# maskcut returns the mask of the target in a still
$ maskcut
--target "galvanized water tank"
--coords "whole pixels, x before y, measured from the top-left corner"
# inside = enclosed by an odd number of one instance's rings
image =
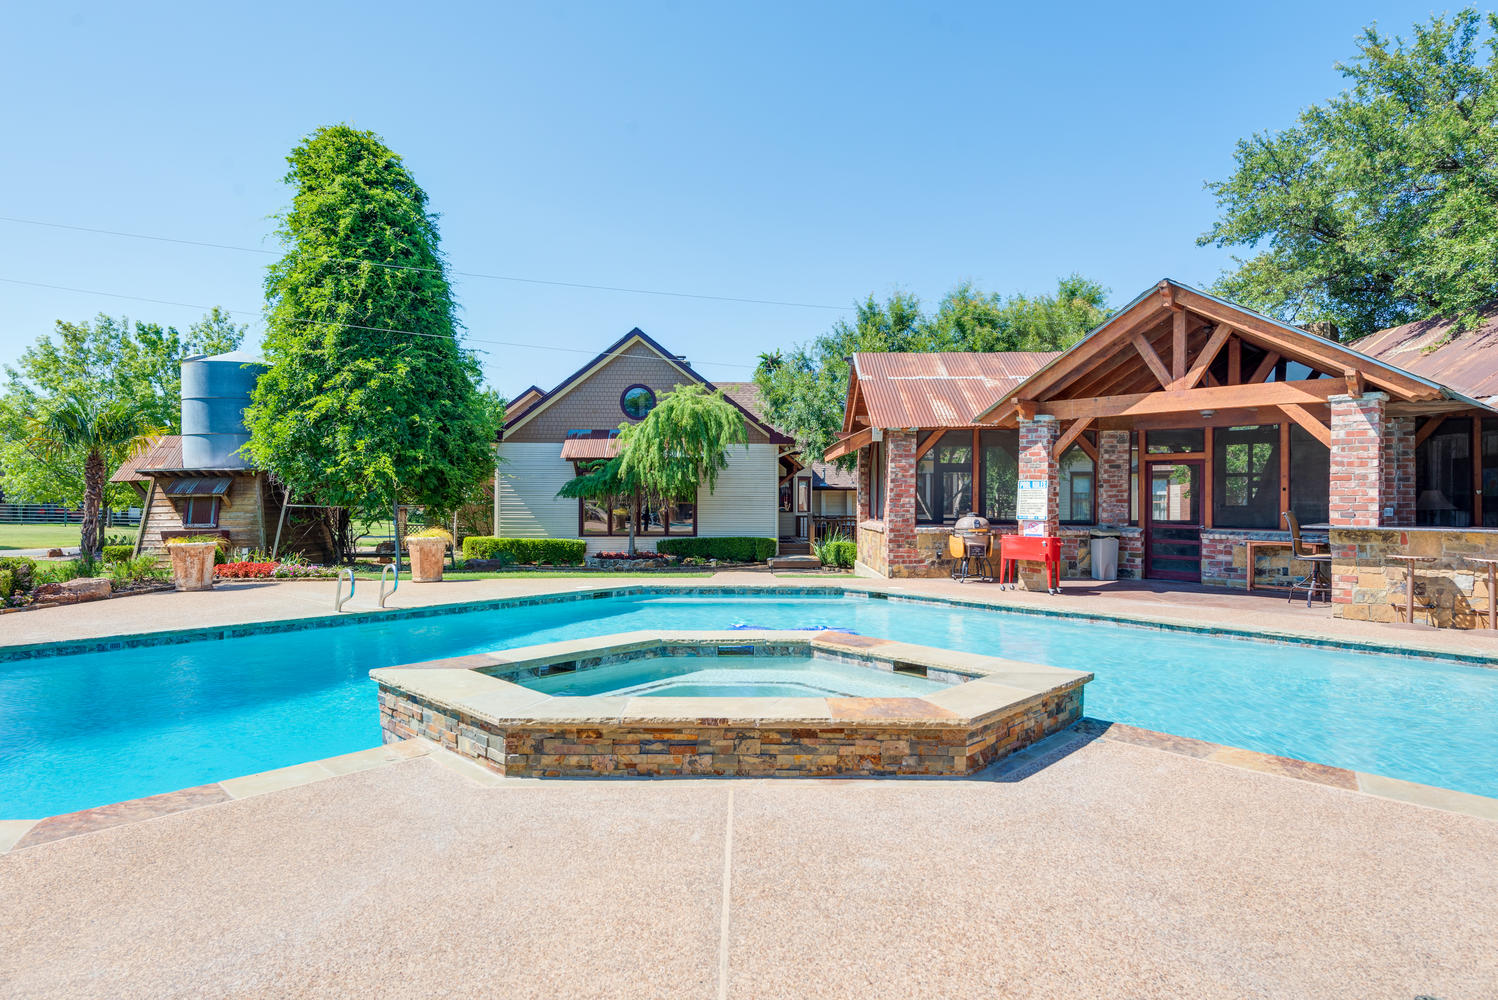
[[[267,368],[262,359],[246,352],[233,352],[219,355],[189,357],[181,365],[181,414],[183,467],[191,469],[242,469],[250,466],[239,450],[248,440],[249,435],[244,423],[243,412],[250,402],[250,392],[258,378]]]

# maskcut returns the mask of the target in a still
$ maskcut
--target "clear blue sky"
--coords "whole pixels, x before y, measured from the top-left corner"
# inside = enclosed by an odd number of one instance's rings
[[[1225,177],[1236,138],[1289,124],[1299,109],[1341,89],[1334,62],[1350,57],[1363,24],[1405,34],[1431,10],[1426,3],[1301,1],[1272,3],[876,5],[859,3],[341,4],[27,4],[10,6],[0,46],[4,155],[0,157],[0,216],[275,250],[269,217],[286,204],[284,154],[315,126],[343,121],[376,131],[404,158],[442,216],[443,243],[455,270],[572,282],[833,305],[842,311],[718,302],[466,278],[455,281],[462,316],[493,385],[511,395],[533,381],[547,388],[582,363],[592,353],[637,325],[719,380],[748,378],[757,353],[810,340],[865,295],[907,290],[931,303],[964,278],[986,290],[1043,292],[1072,270],[1104,282],[1118,305],[1161,276],[1209,283],[1228,261],[1224,252],[1194,246],[1215,215],[1202,181]],[[59,318],[86,319],[100,310],[184,326],[211,303],[246,312],[257,341],[264,256],[0,223],[0,278],[189,303],[162,305],[0,282],[0,362],[9,362]]]

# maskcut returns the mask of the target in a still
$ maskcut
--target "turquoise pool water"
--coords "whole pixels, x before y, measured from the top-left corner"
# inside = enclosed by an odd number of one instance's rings
[[[703,657],[669,656],[646,657],[617,664],[565,673],[517,679],[514,683],[549,694],[560,696],[611,695],[653,697],[917,697],[951,686],[945,682],[856,665],[816,656],[757,656]]]
[[[1084,696],[1087,715],[1222,743],[1498,797],[1498,670],[1461,664],[908,602],[845,598],[627,596],[114,651],[0,662],[0,818],[34,818],[210,782],[373,746],[380,741],[372,668],[582,636],[640,629],[837,626],[860,633],[1094,671]]]

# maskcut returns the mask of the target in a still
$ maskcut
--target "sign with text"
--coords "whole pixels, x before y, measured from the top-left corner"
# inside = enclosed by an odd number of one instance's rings
[[[1016,516],[1019,521],[1031,520],[1044,522],[1047,516],[1047,504],[1049,497],[1049,483],[1044,480],[1018,480]]]

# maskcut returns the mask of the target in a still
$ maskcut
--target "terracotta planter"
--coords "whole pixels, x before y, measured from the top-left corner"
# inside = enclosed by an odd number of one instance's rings
[[[442,582],[447,541],[441,538],[407,538],[407,545],[410,558],[412,582]]]
[[[178,591],[199,591],[212,589],[214,584],[214,561],[217,543],[211,542],[196,542],[192,543],[173,543],[167,547],[170,554],[175,585]]]

